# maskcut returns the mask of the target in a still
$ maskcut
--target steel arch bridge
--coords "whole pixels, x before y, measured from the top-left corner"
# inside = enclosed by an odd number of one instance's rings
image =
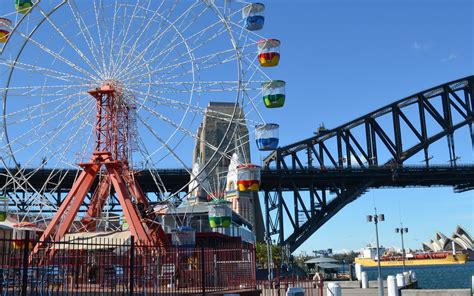
[[[264,194],[264,221],[268,236],[277,236],[279,244],[283,245],[289,253],[295,250],[345,206],[371,188],[452,186],[456,193],[474,189],[474,164],[460,164],[454,144],[464,144],[469,137],[471,146],[474,142],[474,136],[472,132],[474,97],[474,76],[469,76],[428,89],[393,103],[331,130],[321,130],[312,137],[277,149],[265,159],[262,174],[262,190]],[[30,203],[27,192],[33,193],[44,186],[50,188],[48,199],[59,206],[79,173],[75,170],[58,171],[54,176],[48,169],[36,168],[32,169],[12,170],[7,174],[4,167],[0,172],[0,184],[4,184],[3,189],[5,195],[17,194],[16,199],[24,202],[16,206],[27,208]],[[174,192],[180,189],[185,190],[190,176],[185,169],[156,170],[167,187],[164,192]],[[144,171],[137,178],[144,191],[160,198],[150,172]],[[431,155],[433,145],[444,140],[450,163],[439,164]],[[7,175],[23,174],[29,182],[25,183],[12,182]],[[454,133],[464,127],[470,131],[464,139],[455,140]],[[118,202],[111,201],[109,211],[121,211]],[[422,159],[421,165],[416,160]]]
[[[474,145],[474,136],[472,132],[474,97],[474,76],[469,76],[431,88],[395,102],[331,130],[321,130],[312,137],[277,149],[264,160],[264,168],[273,175],[262,181],[264,194],[265,222],[268,236],[277,235],[279,244],[285,246],[290,253],[294,251],[316,231],[345,206],[355,200],[370,188],[420,186],[453,186],[456,193],[474,188],[474,165],[459,165],[455,147],[454,132],[465,126],[469,129],[471,145]],[[431,165],[431,146],[446,138],[447,148],[449,154],[448,165]],[[421,157],[423,165],[408,165],[416,157]],[[284,221],[289,221],[290,229],[284,229]],[[292,192],[292,198],[282,194],[286,191]]]

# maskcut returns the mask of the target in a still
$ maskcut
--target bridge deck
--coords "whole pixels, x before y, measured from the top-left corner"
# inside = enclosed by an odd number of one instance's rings
[[[450,166],[407,166],[395,168],[387,167],[377,167],[342,169],[336,168],[295,170],[279,171],[270,169],[262,170],[262,190],[276,190],[281,186],[281,191],[293,191],[295,187],[302,191],[311,188],[329,188],[342,185],[349,186],[369,180],[373,181],[372,188],[393,187],[419,187],[442,186],[454,186],[463,187],[474,186],[474,165],[464,165]],[[60,191],[67,191],[72,185],[78,174],[78,170],[67,170],[57,171],[53,174],[51,169],[40,169],[35,171],[31,169],[25,169],[22,174],[28,177],[29,184],[38,191],[46,184],[46,190],[54,190],[60,182]],[[190,177],[186,169],[163,169],[154,171],[159,175],[169,192],[186,191]],[[137,179],[145,192],[157,192],[156,184],[150,171],[142,171],[137,174]],[[0,183],[5,184],[7,179],[5,170],[0,170]],[[6,190],[12,190],[18,186],[8,185]],[[18,174],[16,170],[11,170],[11,174]]]

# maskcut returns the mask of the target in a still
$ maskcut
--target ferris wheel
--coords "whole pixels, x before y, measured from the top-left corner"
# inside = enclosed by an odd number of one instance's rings
[[[217,159],[230,158],[241,148],[229,145],[227,138],[238,138],[240,145],[254,145],[254,136],[259,150],[272,150],[278,146],[278,125],[266,123],[261,109],[282,107],[285,100],[285,81],[271,79],[263,70],[278,65],[280,40],[262,37],[260,31],[264,25],[264,5],[260,3],[208,0],[187,1],[151,0],[97,0],[89,1],[67,0],[11,0],[11,4],[0,7],[0,94],[2,98],[2,122],[0,154],[6,180],[3,190],[11,193],[11,187],[16,191],[7,197],[22,210],[16,212],[17,220],[39,223],[48,221],[59,206],[52,197],[74,171],[76,181],[81,178],[79,164],[91,161],[91,157],[105,140],[114,157],[125,162],[130,171],[148,170],[156,185],[157,199],[177,198],[177,192],[168,192],[156,168],[184,168],[192,176],[187,187],[214,173]],[[225,123],[219,141],[212,143],[200,137],[199,128],[205,115]],[[210,151],[212,156],[200,160],[199,166],[191,170],[193,146],[198,142]],[[212,101],[232,103],[233,109],[228,113],[207,112],[207,108]],[[98,172],[99,183],[109,184],[102,191],[111,191],[111,182],[103,171]],[[240,135],[238,126],[247,125],[252,136]],[[44,182],[41,186],[34,185],[32,179],[41,172]],[[111,128],[115,131],[113,138],[103,131]],[[110,101],[108,106],[98,103],[107,97]],[[112,197],[101,202],[105,210]],[[112,121],[103,121],[106,116],[114,117]],[[207,191],[212,196],[213,189],[209,187]],[[251,160],[241,159],[243,165]]]

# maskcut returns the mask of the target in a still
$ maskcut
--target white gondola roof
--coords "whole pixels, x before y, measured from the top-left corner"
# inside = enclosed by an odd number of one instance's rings
[[[324,263],[339,263],[339,261],[333,258],[327,257],[316,257],[318,258],[313,258],[304,262],[306,264],[319,264],[317,265]]]
[[[246,16],[250,15],[252,13],[256,14],[261,13],[265,10],[265,5],[261,3],[251,3],[244,7],[242,11],[243,15]]]

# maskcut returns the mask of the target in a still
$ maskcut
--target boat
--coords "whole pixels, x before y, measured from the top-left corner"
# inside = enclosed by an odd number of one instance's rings
[[[438,265],[454,265],[465,264],[468,259],[468,255],[464,253],[442,252],[415,252],[411,253],[407,253],[405,259],[405,266]],[[359,257],[355,258],[355,262],[365,267],[374,267],[378,265],[378,262],[376,252],[376,248],[370,247],[366,247]],[[403,259],[401,255],[382,255],[380,261],[380,266],[403,266]],[[381,248],[380,253],[384,253],[384,248]]]

